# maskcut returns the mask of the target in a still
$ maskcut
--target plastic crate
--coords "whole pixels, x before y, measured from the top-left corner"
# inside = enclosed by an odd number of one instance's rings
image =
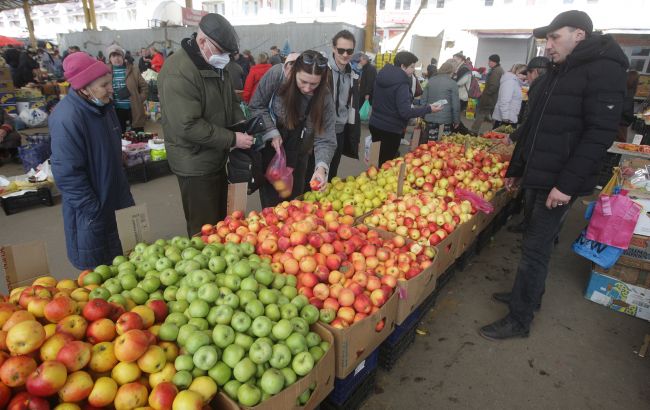
[[[145,165],[144,163],[136,165],[129,167],[125,167],[125,171],[127,176],[128,183],[138,183],[147,182],[147,175]]]
[[[349,396],[345,401],[338,403],[330,400],[329,397],[320,405],[320,409],[327,410],[356,410],[360,408],[364,401],[374,393],[376,382],[377,369],[375,367]]]
[[[37,191],[25,193],[24,195],[0,199],[4,211],[6,215],[14,214],[24,209],[37,205],[53,206],[54,204],[50,189],[48,188],[39,188]]]
[[[458,271],[462,271],[466,268],[470,261],[477,253],[477,240],[475,240],[468,247],[462,255],[456,260],[455,265]]]
[[[379,352],[379,365],[386,370],[391,370],[397,361],[405,352],[415,340],[416,330],[424,311],[421,306],[410,314],[402,324],[397,326],[391,335],[380,345]]]
[[[479,254],[485,247],[489,245],[491,239],[495,232],[495,227],[494,220],[487,225],[483,231],[478,234],[476,241],[476,253]]]
[[[423,301],[420,307],[421,313],[421,318],[423,318],[435,305],[437,300],[438,292],[436,288],[424,301]]]
[[[335,406],[342,406],[355,396],[357,392],[367,381],[371,375],[374,375],[378,366],[379,353],[379,349],[377,349],[363,361],[363,367],[360,366],[344,379],[335,378],[334,385],[334,389],[327,398],[325,401]],[[374,379],[372,384],[374,388]],[[340,407],[344,409],[349,407]],[[367,396],[363,398],[365,400]]]
[[[436,291],[439,295],[439,293],[447,284],[453,277],[455,275],[457,268],[455,264],[454,264],[448,268],[443,274],[441,274],[437,281],[436,287]]]
[[[147,181],[164,176],[172,174],[169,164],[167,160],[161,160],[159,161],[152,161],[145,163],[146,175]]]

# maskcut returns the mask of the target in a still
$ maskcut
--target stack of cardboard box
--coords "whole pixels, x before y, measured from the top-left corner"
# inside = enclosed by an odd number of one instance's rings
[[[16,99],[14,84],[11,75],[9,66],[4,67],[0,67],[0,107],[6,111],[11,114],[17,114]]]

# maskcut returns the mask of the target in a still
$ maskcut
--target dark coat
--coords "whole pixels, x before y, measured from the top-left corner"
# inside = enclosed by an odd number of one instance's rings
[[[370,105],[372,104],[373,92],[374,85],[377,75],[377,70],[375,66],[368,62],[362,69],[359,88],[360,106],[365,102],[365,97],[369,96]]]
[[[373,108],[369,122],[369,124],[379,129],[393,133],[402,134],[410,118],[421,117],[431,112],[430,106],[411,108],[413,97],[411,90],[411,78],[401,68],[391,64],[386,64],[378,74],[373,91]]]
[[[35,82],[34,74],[34,70],[40,67],[38,63],[26,52],[21,52],[18,66],[16,69],[14,79],[14,85],[16,88],[20,88],[26,85],[31,82]]]
[[[117,229],[115,211],[134,205],[122,163],[121,138],[120,126],[112,104],[102,107],[98,107],[90,103],[71,90],[63,100],[58,103],[49,119],[52,150],[51,160],[53,176],[62,195],[62,206],[68,258],[77,269],[91,269],[100,264],[110,264],[114,257],[123,253]]]
[[[572,197],[590,194],[597,182],[598,173],[602,166],[601,161],[616,136],[625,94],[627,61],[625,54],[611,36],[595,34],[578,44],[563,64],[554,66],[547,74],[539,78],[538,88],[530,101],[530,114],[522,126],[521,139],[515,148],[510,166],[507,173],[507,177],[523,177],[524,188],[551,189],[555,187],[561,192]]]
[[[501,78],[504,73],[504,71],[499,64],[489,71],[484,88],[479,101],[479,110],[492,112],[497,102]]]

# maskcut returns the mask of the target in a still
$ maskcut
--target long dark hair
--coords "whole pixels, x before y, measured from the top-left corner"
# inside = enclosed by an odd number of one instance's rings
[[[329,80],[329,68],[327,64],[327,59],[317,52],[312,50],[302,52],[293,65],[287,81],[283,84],[278,93],[284,102],[286,115],[284,125],[290,130],[295,130],[300,124],[303,113],[301,109],[301,101],[303,95],[297,85],[296,76],[298,72],[302,72],[320,76],[320,82],[317,88],[313,92],[310,112],[309,114],[313,128],[318,133],[322,133],[324,127],[323,120],[323,116],[326,98],[330,97]]]

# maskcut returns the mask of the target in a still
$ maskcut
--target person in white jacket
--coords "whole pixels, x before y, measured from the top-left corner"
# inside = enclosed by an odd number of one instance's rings
[[[461,112],[465,110],[467,106],[469,98],[469,92],[472,76],[472,69],[465,63],[466,57],[461,52],[454,54],[453,59],[456,63],[456,69],[455,74],[453,77],[457,83],[460,102],[460,106]]]
[[[497,102],[492,115],[493,120],[495,121],[494,126],[495,128],[504,123],[511,124],[517,124],[518,118],[522,103],[522,86],[526,78],[525,72],[528,67],[524,64],[514,64],[510,71],[501,76]]]

